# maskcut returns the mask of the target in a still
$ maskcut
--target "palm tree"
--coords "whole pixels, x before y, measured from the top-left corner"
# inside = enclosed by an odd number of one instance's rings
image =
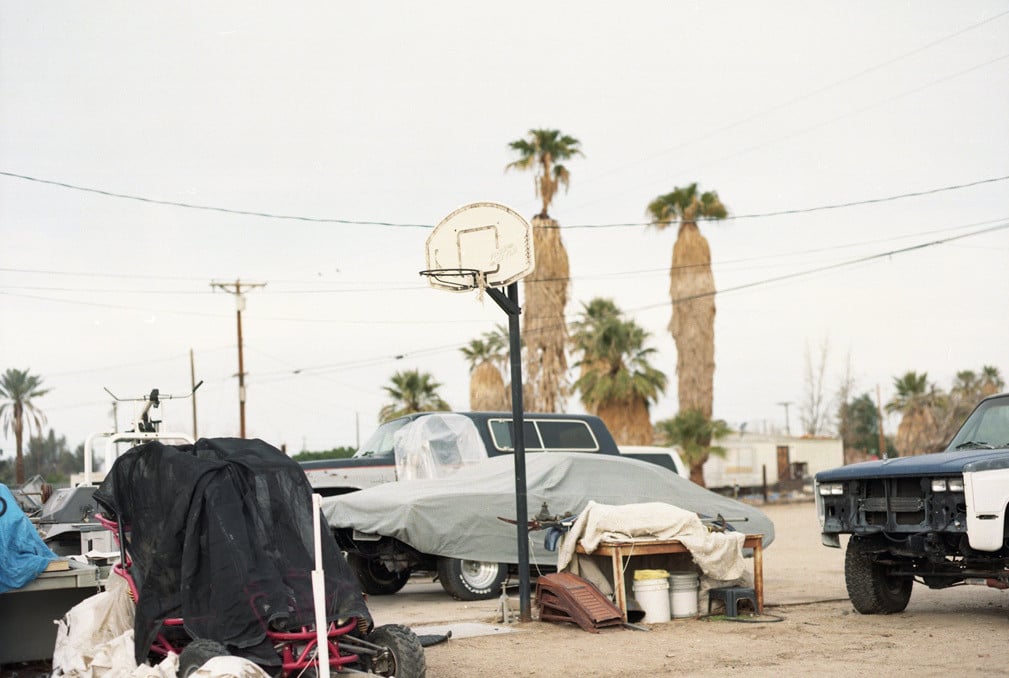
[[[1006,385],[997,367],[986,365],[981,368],[980,385],[981,396],[985,397],[991,395],[1001,392]]]
[[[668,327],[676,344],[677,354],[678,399],[680,412],[697,409],[707,419],[711,419],[713,402],[715,290],[709,245],[697,226],[698,218],[721,219],[727,217],[727,209],[714,191],[699,193],[694,183],[684,188],[677,187],[670,193],[659,196],[647,206],[652,226],[661,230],[675,223],[679,223],[677,238],[674,245],[670,273],[670,295],[672,302],[672,316]]]
[[[710,456],[725,457],[726,449],[720,446],[711,446],[709,442],[727,436],[731,431],[724,420],[712,420],[706,417],[698,410],[682,410],[673,418],[656,422],[657,433],[663,438],[666,445],[678,445],[684,462],[690,466],[690,480],[704,488],[705,484],[703,466]]]
[[[442,385],[434,380],[430,373],[422,373],[418,370],[397,371],[390,379],[391,385],[383,387],[393,401],[382,408],[379,415],[380,421],[384,422],[405,415],[419,412],[449,410],[450,406],[441,398],[437,391]]]
[[[944,403],[944,398],[927,379],[927,372],[919,374],[913,371],[908,371],[903,376],[894,378],[895,395],[885,406],[886,412],[902,414],[894,445],[901,456],[910,456],[924,454],[935,451],[941,447],[942,439],[942,431],[935,411],[937,406]]]
[[[665,374],[650,365],[648,359],[656,349],[644,347],[649,334],[632,320],[625,320],[612,300],[597,298],[584,305],[581,319],[572,324],[571,346],[574,352],[582,356],[576,364],[582,371],[574,385],[586,409],[603,419],[618,444],[635,445],[648,445],[654,441],[650,415],[650,405],[655,402],[664,390],[667,382]]]
[[[526,408],[532,411],[553,412],[562,410],[567,393],[567,362],[565,352],[568,337],[564,314],[567,301],[570,274],[568,256],[561,237],[559,224],[549,216],[548,211],[553,199],[561,187],[568,189],[571,174],[561,162],[582,154],[578,140],[557,130],[545,129],[530,129],[525,138],[511,142],[508,147],[520,155],[505,168],[534,171],[535,192],[541,201],[542,211],[532,219],[533,243],[536,254],[536,269],[524,279],[525,301],[524,344],[526,348]]]
[[[466,346],[460,349],[467,359],[470,367],[470,408],[474,411],[504,411],[510,409],[510,400],[500,366],[503,361],[507,345],[500,333],[486,332],[482,339],[474,339]]]
[[[15,471],[15,482],[19,485],[25,482],[23,451],[23,436],[26,421],[30,435],[33,426],[39,436],[46,421],[45,415],[34,405],[33,400],[44,396],[50,390],[41,388],[42,378],[31,374],[27,371],[8,368],[0,379],[0,418],[5,435],[12,429],[15,437],[16,452]]]

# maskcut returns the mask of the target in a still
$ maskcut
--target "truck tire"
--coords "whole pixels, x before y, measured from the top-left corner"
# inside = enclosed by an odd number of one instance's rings
[[[410,570],[398,571],[390,571],[378,559],[369,559],[353,554],[348,553],[346,557],[347,561],[362,587],[363,592],[370,595],[389,595],[394,594],[403,588],[409,580]]]
[[[442,557],[438,559],[437,571],[439,580],[444,590],[458,600],[470,601],[491,599],[500,595],[502,584],[508,579],[508,567],[506,563],[466,560]]]
[[[845,581],[850,600],[856,611],[862,614],[890,614],[902,612],[908,604],[913,584],[913,578],[906,576],[895,576],[889,574],[887,566],[877,563],[868,552],[869,543],[855,535],[849,539],[845,557]]]
[[[395,676],[399,678],[424,678],[426,674],[426,661],[424,651],[419,638],[407,627],[396,624],[388,624],[376,628],[367,636],[368,641],[389,650],[371,659],[370,672],[382,676]]]

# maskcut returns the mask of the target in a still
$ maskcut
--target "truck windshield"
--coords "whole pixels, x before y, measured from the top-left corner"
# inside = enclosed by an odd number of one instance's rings
[[[366,457],[394,457],[394,436],[396,432],[412,420],[405,418],[391,421],[381,425],[376,430],[359,449],[354,455],[355,458]]]
[[[986,399],[974,410],[961,427],[948,446],[947,451],[958,450],[1009,447],[1009,396]]]

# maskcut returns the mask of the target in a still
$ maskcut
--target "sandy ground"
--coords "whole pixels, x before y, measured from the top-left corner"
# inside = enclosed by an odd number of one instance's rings
[[[889,616],[863,616],[854,611],[847,599],[843,576],[843,551],[822,547],[812,502],[764,507],[776,527],[777,540],[765,551],[765,616],[746,623],[700,618],[650,625],[648,632],[613,627],[593,635],[572,624],[538,622],[499,624],[498,601],[467,603],[451,600],[436,583],[417,579],[395,596],[372,598],[368,603],[377,623],[403,623],[423,632],[465,622],[485,635],[465,637],[467,626],[454,626],[460,631],[449,641],[426,649],[429,676],[436,678],[462,676],[656,676],[677,673],[693,676],[722,676],[731,671],[745,670],[748,675],[895,676],[912,672],[917,676],[1006,675],[1009,671],[1009,647],[1004,640],[1009,629],[1009,594],[975,585],[933,592],[917,584],[906,612]],[[519,609],[514,595],[511,609]]]

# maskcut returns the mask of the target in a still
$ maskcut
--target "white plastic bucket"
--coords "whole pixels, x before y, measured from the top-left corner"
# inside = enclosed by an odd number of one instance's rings
[[[664,578],[650,579],[635,580],[633,584],[634,598],[645,613],[644,617],[641,621],[645,623],[661,623],[670,621],[670,607],[669,584],[668,579]]]
[[[669,576],[669,593],[671,616],[677,618],[696,617],[698,613],[698,586],[699,582],[697,574],[692,572],[674,573]]]

